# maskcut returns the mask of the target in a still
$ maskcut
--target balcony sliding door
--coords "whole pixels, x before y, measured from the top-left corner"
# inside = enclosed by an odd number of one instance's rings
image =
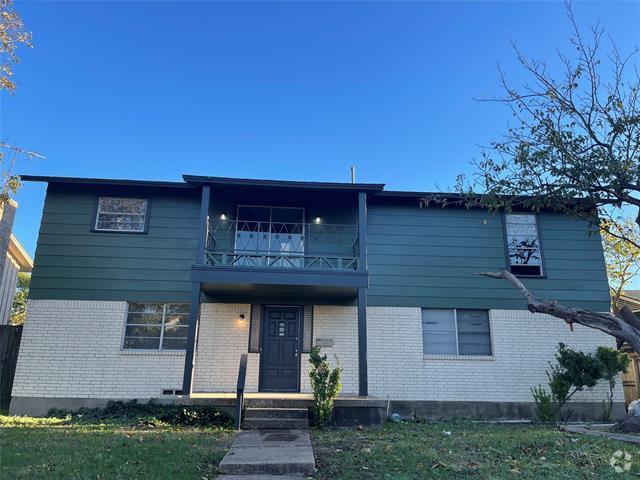
[[[303,266],[305,249],[304,220],[304,209],[292,207],[275,207],[239,205],[237,215],[237,227],[235,243],[235,253],[238,257],[236,264],[247,266],[271,266],[287,268],[292,267],[299,268]]]

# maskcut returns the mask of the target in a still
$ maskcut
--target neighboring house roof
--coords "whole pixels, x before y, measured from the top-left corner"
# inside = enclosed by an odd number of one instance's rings
[[[640,290],[625,290],[621,295],[618,301],[618,307],[621,308],[627,306],[634,312],[640,312]]]
[[[19,272],[31,272],[33,267],[33,262],[31,258],[19,242],[16,237],[12,234],[10,237],[10,241],[8,249],[8,253],[16,263],[19,267]]]

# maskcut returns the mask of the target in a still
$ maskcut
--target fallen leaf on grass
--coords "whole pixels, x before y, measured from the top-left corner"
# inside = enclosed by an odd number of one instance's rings
[[[439,461],[437,462],[431,466],[431,469],[446,468],[447,468],[447,465],[444,463]]]
[[[363,447],[361,451],[365,453],[371,453],[371,448],[367,447]]]

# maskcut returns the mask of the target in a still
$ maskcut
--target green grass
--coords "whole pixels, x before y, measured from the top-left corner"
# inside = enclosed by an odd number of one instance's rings
[[[0,416],[0,478],[15,479],[27,478],[38,479],[195,479],[199,480],[215,478],[217,465],[226,452],[234,436],[231,430],[218,427],[212,428],[188,426],[180,426],[136,420],[126,421],[107,421],[83,420],[75,417],[55,418],[40,418]]]
[[[502,479],[623,479],[640,477],[640,448],[603,438],[566,434],[548,426],[480,424],[467,422],[439,424],[416,423],[388,424],[381,428],[363,429],[311,430],[318,466],[317,480]],[[60,418],[0,417],[0,478],[15,479],[182,479],[209,480],[216,477],[216,468],[234,437],[233,430],[221,427],[181,426],[144,418],[99,419],[66,415]],[[609,461],[617,449],[633,455],[630,472],[619,474],[610,467]]]
[[[603,438],[566,434],[548,426],[482,424],[467,422],[438,424],[417,423],[395,424],[389,423],[380,429],[311,431],[318,465],[317,480],[333,480],[486,479],[614,479],[637,478],[640,474],[640,447]],[[632,467],[629,472],[618,473],[608,464],[615,450],[625,451],[632,455]]]

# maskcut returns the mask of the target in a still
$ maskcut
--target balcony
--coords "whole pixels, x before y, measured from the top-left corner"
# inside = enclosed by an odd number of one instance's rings
[[[339,271],[358,271],[358,225],[336,224],[231,220],[209,220],[208,225],[205,252],[205,262],[209,267],[277,269]]]

